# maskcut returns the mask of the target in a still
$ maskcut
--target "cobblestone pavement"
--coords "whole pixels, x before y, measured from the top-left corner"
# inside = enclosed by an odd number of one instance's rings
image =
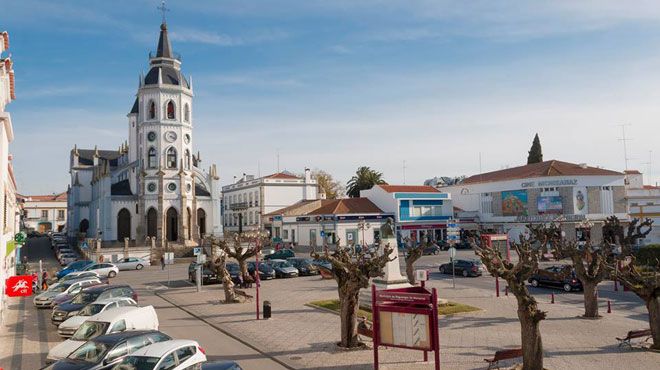
[[[218,301],[224,295],[220,285],[205,286],[203,292],[197,294],[193,287],[171,288],[160,292],[161,296],[204,320],[215,324],[232,334],[295,368],[344,369],[370,369],[373,363],[372,350],[342,351],[336,348],[335,343],[339,338],[339,317],[304,305],[312,300],[337,298],[335,281],[312,276],[292,279],[281,279],[263,282],[262,299],[272,301],[273,319],[255,321],[255,303],[225,305]],[[660,354],[618,348],[614,337],[624,335],[628,330],[647,327],[647,316],[641,303],[630,293],[620,292],[621,301],[614,301],[614,314],[605,314],[606,300],[601,300],[604,318],[594,321],[577,318],[583,312],[581,293],[557,295],[556,304],[550,304],[549,290],[537,295],[542,309],[548,311],[548,318],[541,325],[546,356],[546,367],[550,369],[613,369],[617,368],[646,369],[657,368]],[[518,346],[520,342],[520,329],[516,314],[516,305],[514,296],[495,298],[493,290],[469,286],[480,279],[482,285],[492,286],[494,280],[489,277],[457,280],[456,290],[451,288],[451,279],[433,280],[428,285],[438,288],[441,297],[480,307],[484,311],[440,318],[441,361],[443,369],[474,369],[485,368],[483,359],[492,356],[495,350]],[[422,353],[418,351],[382,348],[380,352],[382,367],[390,369],[421,369],[432,368],[431,363],[421,363]],[[247,289],[248,293],[254,295],[254,289]],[[610,288],[605,284],[602,289]]]

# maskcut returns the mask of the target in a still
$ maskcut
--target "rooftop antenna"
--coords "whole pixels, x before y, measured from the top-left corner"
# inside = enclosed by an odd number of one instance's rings
[[[628,170],[628,162],[631,158],[628,157],[627,148],[627,141],[630,141],[631,139],[626,138],[625,131],[625,127],[627,126],[631,126],[631,124],[621,124],[617,126],[620,126],[622,130],[622,138],[618,139],[618,140],[623,142],[624,156],[625,166],[625,170]]]
[[[649,183],[652,183],[651,177],[652,163],[652,150],[649,150],[649,158],[648,162],[641,163],[647,165],[647,181],[649,181]]]
[[[403,164],[402,168],[403,172],[403,183],[405,186],[406,182],[406,160],[403,160]]]
[[[277,167],[277,173],[280,173],[280,154],[279,149],[278,147],[276,155]]]
[[[164,0],[161,2],[161,6],[160,6],[156,8],[162,12],[162,23],[166,23],[166,12],[170,10],[171,9],[166,8],[165,4],[165,0]]]

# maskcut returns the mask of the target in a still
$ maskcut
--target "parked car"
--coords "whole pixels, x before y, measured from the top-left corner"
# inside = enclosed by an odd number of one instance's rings
[[[128,331],[112,334],[99,336],[83,344],[66,357],[45,368],[44,370],[104,370],[109,369],[128,355],[139,349],[152,344],[171,340],[172,338],[162,332],[151,330],[141,330],[139,331]]]
[[[299,275],[304,276],[318,275],[319,273],[318,267],[313,264],[311,259],[307,258],[295,257],[291,257],[286,260],[294,267],[298,269]]]
[[[259,262],[259,276],[260,280],[265,280],[274,279],[276,276],[275,272],[269,264],[264,262]],[[254,274],[255,269],[256,265],[256,262],[252,261],[247,262],[248,270],[249,274]]]
[[[119,269],[114,264],[108,263],[102,262],[104,263],[93,263],[86,266],[79,271],[74,272],[70,273],[75,276],[85,271],[94,271],[98,273],[102,277],[106,277],[111,278],[115,277],[118,273]]]
[[[442,248],[438,245],[436,244],[432,244],[423,248],[423,255],[437,255],[440,253],[441,249]]]
[[[60,263],[61,266],[65,266],[73,262],[77,261],[80,257],[78,254],[71,252],[69,253],[61,254],[59,259]]]
[[[206,362],[201,365],[201,370],[243,370],[238,363],[234,361],[215,361],[213,362]]]
[[[57,303],[52,312],[51,317],[51,321],[54,325],[58,325],[66,319],[70,312],[74,311],[78,311],[88,304],[99,300],[116,297],[130,297],[136,302],[138,302],[137,293],[128,285],[100,285],[90,287],[84,290],[70,300]]]
[[[57,281],[58,283],[73,280],[80,280],[86,278],[94,277],[99,278],[103,283],[103,279],[99,277],[98,273],[94,271],[87,271],[81,274],[72,276],[73,275],[67,275],[63,277]]]
[[[225,264],[226,268],[229,273],[232,280],[236,285],[240,282],[239,278],[241,274],[240,266],[236,263],[234,263],[230,262]]]
[[[127,270],[140,270],[146,266],[150,266],[150,261],[147,259],[132,257],[127,257],[129,258],[124,258],[114,263],[120,271]]]
[[[330,262],[323,260],[318,259],[314,259],[310,262],[313,264],[317,266],[317,267],[321,267],[327,269],[327,270],[332,271],[332,265]]]
[[[272,253],[273,254],[264,255],[264,260],[271,260],[276,259],[285,260],[288,258],[295,257],[295,254],[293,250],[289,249],[281,249],[279,250]]]
[[[275,252],[275,249],[271,247],[261,248],[261,255],[264,256],[269,255]]]
[[[70,311],[66,316],[66,320],[59,325],[58,330],[58,334],[62,337],[67,338],[72,336],[74,332],[78,329],[80,325],[91,317],[102,312],[115,308],[129,306],[137,306],[137,303],[132,298],[126,297],[115,297],[106,299],[98,300],[87,305],[78,311]]]
[[[71,338],[53,347],[49,352],[47,356],[47,361],[52,362],[60,360],[68,356],[74,351],[86,342],[99,336],[127,331],[144,330],[158,330],[159,324],[157,315],[153,306],[146,306],[144,307],[122,307],[102,312],[90,318],[81,325],[74,333]]]
[[[113,367],[112,370],[150,370],[154,369],[181,370],[196,369],[193,365],[205,363],[207,359],[204,350],[196,341],[190,340],[170,340],[149,345],[138,350],[127,356],[120,362]]]
[[[459,242],[453,245],[457,249],[472,249],[472,244],[469,242],[465,240],[463,240]]]
[[[583,288],[579,279],[577,279],[575,272],[571,265],[556,265],[540,269],[527,280],[532,286],[537,287],[542,286],[560,288],[567,292],[575,290],[581,291]]]
[[[476,260],[472,260],[456,259],[454,262],[454,271],[456,275],[461,275],[465,277],[472,276],[472,277],[481,276],[484,270],[484,267],[481,261]],[[443,274],[452,274],[452,263],[446,263],[439,266],[439,272]]]
[[[58,272],[56,276],[59,279],[73,272],[76,272],[81,270],[87,266],[88,265],[93,263],[93,261],[89,260],[82,260],[80,261],[72,262],[63,269]]]
[[[208,267],[204,265],[202,268],[202,285],[206,285],[214,283],[219,283],[220,279],[217,274]],[[191,262],[188,268],[189,281],[195,283],[196,283],[196,270],[197,262]]]
[[[76,295],[85,287],[101,284],[100,278],[90,277],[89,278],[75,279],[64,282],[59,282],[52,285],[44,292],[37,295],[33,298],[33,304],[38,308],[50,308],[58,298]]]
[[[267,260],[267,262],[275,271],[277,278],[292,277],[296,277],[299,275],[299,271],[288,262],[285,260],[277,259]]]

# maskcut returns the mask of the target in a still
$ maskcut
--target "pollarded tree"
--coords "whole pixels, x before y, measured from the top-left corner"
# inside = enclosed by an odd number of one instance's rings
[[[408,280],[410,284],[415,285],[414,266],[415,262],[421,257],[426,246],[423,242],[418,245],[414,245],[407,237],[406,239],[406,251],[405,255],[406,271],[406,275]]]
[[[604,280],[607,270],[608,259],[612,253],[612,249],[609,243],[602,243],[597,246],[593,246],[590,240],[581,248],[576,241],[566,239],[561,233],[561,226],[554,222],[549,225],[528,226],[534,237],[541,245],[543,251],[547,245],[553,248],[553,253],[556,259],[570,258],[577,277],[582,284],[583,288],[584,302],[585,312],[583,317],[588,318],[599,318],[597,287],[600,282]],[[584,225],[588,227],[588,220]],[[571,271],[566,270],[567,274]]]
[[[616,262],[608,266],[615,279],[637,295],[645,302],[649,315],[649,323],[653,340],[652,348],[660,351],[660,261],[642,266],[636,264],[636,259],[632,248],[639,239],[646,237],[651,231],[653,221],[649,219],[642,221],[634,218],[625,229],[616,216],[608,217],[603,230],[603,235],[610,243],[615,242],[622,250]]]
[[[240,303],[242,302],[238,295],[236,294],[235,285],[232,280],[231,276],[226,268],[226,262],[227,256],[225,253],[221,252],[219,257],[212,261],[207,262],[207,266],[219,277],[222,282],[225,295],[225,303]]]
[[[515,250],[518,256],[518,260],[515,264],[507,260],[498,248],[491,248],[473,243],[475,252],[492,275],[506,280],[511,291],[516,298],[518,307],[517,312],[521,327],[521,337],[523,356],[523,370],[543,370],[543,349],[540,328],[540,322],[546,318],[546,313],[538,309],[538,304],[536,300],[529,292],[525,283],[538,269],[539,255],[539,249],[534,246],[535,240],[521,235],[519,241],[510,241],[510,247]]]
[[[390,261],[389,256],[393,249],[390,245],[383,246],[382,254],[375,249],[363,248],[355,249],[339,247],[334,251],[330,252],[326,243],[323,253],[311,252],[313,258],[329,262],[332,266],[333,276],[337,283],[340,305],[341,339],[339,346],[347,348],[353,348],[361,346],[357,331],[357,315],[359,307],[359,297],[360,289],[365,289],[369,287],[369,279],[382,276],[385,265]]]
[[[238,263],[244,282],[251,278],[250,277],[247,266],[247,260],[255,256],[258,251],[257,243],[260,242],[263,244],[267,241],[267,237],[262,235],[251,232],[241,233],[232,233],[228,234],[228,238],[231,242],[231,247],[227,242],[218,240],[219,239],[211,237],[209,238],[212,248],[217,247],[229,257],[235,259]]]

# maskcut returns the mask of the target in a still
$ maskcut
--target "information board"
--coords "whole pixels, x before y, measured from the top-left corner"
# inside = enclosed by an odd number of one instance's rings
[[[432,351],[432,343],[430,339],[430,323],[426,314],[418,314],[394,312],[381,311],[379,316],[380,331],[379,344],[387,346],[398,346]]]

